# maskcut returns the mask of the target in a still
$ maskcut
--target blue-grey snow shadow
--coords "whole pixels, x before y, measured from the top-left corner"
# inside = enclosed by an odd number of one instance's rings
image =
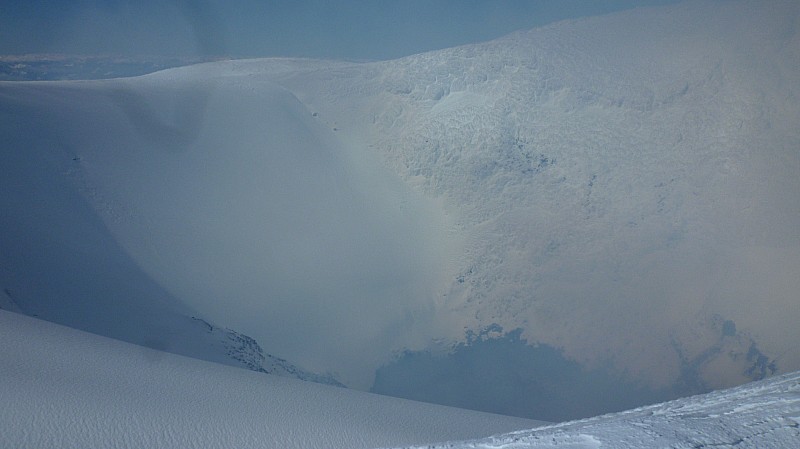
[[[269,352],[288,358],[315,371],[338,371],[346,381],[368,388],[375,368],[393,348],[399,347],[428,320],[430,286],[437,280],[438,253],[431,243],[439,241],[430,226],[433,209],[409,200],[400,207],[398,197],[417,199],[398,186],[354,162],[349,150],[289,91],[268,82],[234,83],[212,78],[194,82],[190,75],[176,79],[158,76],[91,83],[11,84],[0,90],[0,100],[8,118],[0,129],[9,140],[6,152],[40,180],[29,184],[30,174],[6,181],[20,203],[35,204],[43,213],[70,214],[81,196],[82,216],[101,221],[95,225],[154,283],[205,318],[223,326],[238,329],[266,345]],[[75,183],[73,200],[50,200],[47,192],[30,202],[25,192],[47,182]],[[38,174],[40,160],[52,160],[59,165]],[[71,187],[53,187],[54,191],[67,192]],[[46,226],[58,229],[54,219]]]
[[[477,334],[469,332],[466,341],[455,346],[454,350],[446,354],[436,354],[429,351],[405,351],[391,363],[378,370],[371,392],[470,409],[556,422],[595,416],[709,391],[700,379],[697,370],[698,361],[685,361],[682,376],[675,384],[667,388],[653,389],[616,375],[607,367],[588,369],[576,362],[565,357],[560,350],[544,344],[530,345],[522,338],[520,328],[493,338],[489,335],[503,332],[499,325],[493,325]],[[752,361],[756,367],[761,361],[757,353]],[[755,371],[752,378],[760,378]],[[753,351],[759,352],[754,344]]]
[[[188,86],[182,89],[179,94],[175,95],[176,103],[171,120],[164,120],[145,98],[130,89],[118,88],[110,90],[109,95],[115,105],[123,111],[140,136],[147,142],[166,151],[185,151],[199,136],[203,123],[203,119],[209,97],[213,87],[209,82],[204,85]]]
[[[72,147],[49,124],[57,123],[57,115],[20,104],[13,96],[5,97],[0,91],[0,134],[5,138],[0,149],[3,171],[0,181],[0,291],[4,302],[23,313],[74,328],[161,350],[238,366],[221,347],[214,349],[215,338],[201,323],[191,319],[192,311],[146,274],[119,244],[81,192],[71,173],[78,172],[86,161],[80,155],[80,149]],[[38,98],[32,90],[26,98]]]

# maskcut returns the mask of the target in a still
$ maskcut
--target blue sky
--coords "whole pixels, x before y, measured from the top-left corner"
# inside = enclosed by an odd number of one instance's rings
[[[354,59],[388,59],[426,51],[495,38],[519,29],[527,29],[564,19],[601,14],[632,7],[674,3],[678,0],[507,0],[489,1],[467,0],[368,0],[357,1],[293,0],[78,0],[68,1],[46,0],[0,0],[0,54],[45,53],[190,56],[205,55],[234,56],[297,56]]]

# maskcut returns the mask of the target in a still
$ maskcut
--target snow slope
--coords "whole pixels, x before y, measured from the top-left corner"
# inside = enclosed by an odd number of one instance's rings
[[[658,448],[766,448],[781,449],[797,447],[800,437],[800,371],[762,381],[749,383],[739,387],[599,417],[541,427],[478,440],[423,446],[428,449],[443,448],[461,449],[474,448],[490,449],[557,448],[585,449],[606,448],[611,449]]]
[[[437,218],[398,181],[391,185],[350,163],[331,131],[322,127],[292,94],[271,82],[214,76],[213,71],[202,80],[156,77],[95,82],[5,83],[0,87],[0,132],[7,140],[2,149],[11,176],[3,179],[3,246],[4,286],[24,312],[95,333],[203,358],[201,349],[190,351],[178,345],[208,346],[178,334],[186,324],[159,325],[159,321],[179,321],[203,328],[188,317],[194,315],[250,335],[273,353],[319,371],[339,370],[349,381],[360,376],[368,388],[372,370],[397,344],[397,328],[407,335],[413,332],[413,315],[425,310],[425,293],[436,270],[437,244],[428,228]]]
[[[800,288],[800,117],[800,4],[792,1],[691,1],[559,23],[489,42],[422,54],[389,62],[328,68],[299,61],[291,71],[288,62],[241,62],[230,69],[263,73],[286,87],[347,139],[380,154],[404,181],[438,202],[448,218],[448,235],[459,249],[443,271],[448,277],[436,294],[433,339],[464,341],[464,329],[478,331],[499,323],[506,331],[521,328],[526,341],[565,349],[565,355],[590,369],[601,367],[618,376],[659,389],[690,385],[697,390],[725,387],[800,368],[797,292]]]
[[[58,116],[58,105],[73,101],[76,108],[85,112],[93,98],[77,97],[73,89],[58,90],[44,85],[44,93],[17,85],[16,92],[32,104],[22,108],[13,97],[4,95],[16,89],[0,90],[0,132],[4,137],[2,148],[4,175],[0,180],[0,230],[0,309],[17,311],[91,332],[158,349],[211,361],[335,384],[332,379],[305,371],[288,362],[264,353],[260,346],[245,335],[198,318],[197,312],[149,276],[121,245],[117,237],[111,233],[98,210],[110,212],[118,221],[125,209],[123,205],[109,206],[103,202],[102,193],[83,182],[81,167],[86,155],[68,136],[81,132],[79,123]],[[111,140],[122,138],[106,127],[96,130]],[[85,118],[93,122],[89,127],[102,124],[90,116]]]
[[[657,389],[688,385],[699,392],[799,369],[800,232],[800,5],[794,1],[694,1],[559,23],[488,42],[371,64],[279,59],[208,63],[125,80],[40,83],[0,83],[0,149],[10,175],[1,179],[0,276],[8,297],[26,313],[134,342],[174,348],[193,338],[170,334],[194,315],[251,336],[270,352],[318,372],[334,371],[348,385],[369,389],[375,369],[403,349],[443,349],[497,324],[507,331],[521,329],[525,342],[561,349],[567,359],[626,382]],[[129,314],[146,328],[126,325]]]
[[[800,440],[800,373],[793,373],[731,389],[590,419],[545,426],[537,422],[397,399],[272,376],[169,354],[93,335],[10,312],[0,311],[0,358],[0,403],[1,447],[142,447],[328,448],[360,448],[422,444],[461,438],[468,441],[421,446],[429,448],[595,448],[686,447],[791,448]],[[486,438],[482,437],[518,429],[528,429]]]
[[[476,437],[539,425],[534,421],[419,403],[263,374],[170,354],[90,334],[11,312],[0,311],[0,404],[0,447],[63,448],[73,447],[202,448],[270,448],[281,449],[346,448],[351,449],[404,444],[420,444],[439,440]]]

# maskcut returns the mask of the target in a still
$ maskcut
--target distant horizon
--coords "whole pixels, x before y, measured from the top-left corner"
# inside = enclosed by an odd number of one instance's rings
[[[291,57],[361,61],[387,60],[439,49],[491,40],[519,30],[530,29],[564,20],[605,14],[627,9],[676,3],[681,0],[614,0],[600,4],[589,0],[539,1],[508,0],[493,2],[461,2],[454,0],[394,0],[374,3],[346,2],[333,5],[317,0],[301,2],[240,0],[224,3],[214,0],[177,0],[162,2],[147,0],[136,3],[119,0],[60,2],[53,0],[35,0],[8,4],[0,18],[0,55],[54,55],[115,57],[186,58],[209,57],[239,59],[274,57]]]

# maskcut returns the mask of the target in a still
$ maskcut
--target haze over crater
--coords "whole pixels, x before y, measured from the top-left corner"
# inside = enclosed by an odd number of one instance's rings
[[[419,54],[391,61],[362,63],[293,59],[220,61],[124,80],[0,85],[9,153],[30,152],[51,165],[21,164],[29,172],[59,176],[91,205],[115,239],[152,279],[200,316],[255,337],[266,350],[318,371],[334,371],[348,384],[369,389],[376,369],[407,369],[406,361],[432,360],[429,373],[446,373],[447,385],[461,385],[441,401],[470,396],[475,372],[451,361],[480,366],[486,345],[508,341],[496,371],[509,371],[527,356],[561,368],[547,378],[588,379],[584,385],[614,384],[605,390],[586,388],[599,402],[608,392],[635,386],[633,402],[727,386],[800,367],[797,348],[800,280],[800,130],[800,11],[796,2],[692,2],[557,23],[484,43]],[[419,391],[437,380],[412,368],[419,376],[382,392]],[[513,401],[525,389],[509,387],[495,412],[510,412]],[[519,388],[536,382],[534,366],[516,376]],[[24,204],[25,191],[8,188]],[[27,274],[21,262],[11,260],[11,267]]]

